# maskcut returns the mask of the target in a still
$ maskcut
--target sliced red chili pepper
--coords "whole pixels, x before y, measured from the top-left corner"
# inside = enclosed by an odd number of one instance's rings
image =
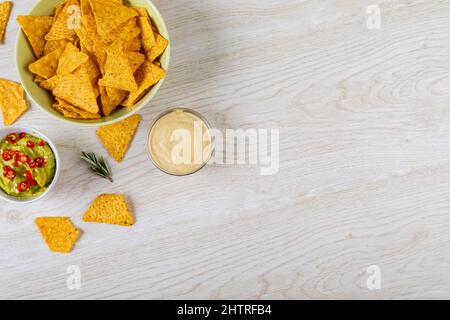
[[[30,168],[31,169],[37,168],[36,167],[36,162],[33,160],[31,160],[28,164]]]
[[[6,138],[6,142],[7,141],[12,144],[15,144],[19,139],[19,137],[17,133],[13,133],[9,134]]]
[[[43,157],[39,157],[35,159],[36,165],[39,168],[41,168],[45,166],[45,159]]]
[[[30,186],[30,185],[27,181],[23,181],[17,184],[17,188],[20,193],[22,193],[28,190]]]
[[[19,158],[19,162],[23,163],[21,164],[25,163],[29,163],[31,160],[31,158],[27,155],[20,155]]]
[[[5,161],[9,161],[13,158],[12,157],[10,150],[5,149],[2,153],[2,159]]]
[[[26,170],[25,175],[27,182],[31,185],[29,186],[33,186],[37,185],[37,181],[35,180],[34,179],[31,172]]]
[[[27,141],[27,147],[32,148],[36,147],[35,146],[35,143],[32,141]]]
[[[19,136],[20,136],[21,139],[25,137],[26,135],[26,133],[25,132],[21,132]]]
[[[43,140],[42,139],[39,143],[39,146],[44,147],[46,144],[47,143]]]
[[[13,180],[16,176],[16,172],[11,168],[8,166],[4,166],[3,169],[3,177],[4,177],[9,180]]]

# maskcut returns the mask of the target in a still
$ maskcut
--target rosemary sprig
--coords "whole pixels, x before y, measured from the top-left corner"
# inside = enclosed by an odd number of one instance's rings
[[[90,165],[90,170],[95,174],[103,178],[107,179],[111,182],[113,182],[112,175],[112,173],[108,164],[104,158],[103,157],[97,158],[97,157],[94,152],[89,153],[85,152],[82,152],[80,158],[86,162]]]

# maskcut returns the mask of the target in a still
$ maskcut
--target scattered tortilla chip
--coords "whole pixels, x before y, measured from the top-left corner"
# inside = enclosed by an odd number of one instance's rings
[[[76,22],[73,16],[74,15],[73,6],[79,6],[78,0],[66,0],[64,5],[54,18],[52,26],[49,32],[45,36],[45,40],[54,40],[71,39],[75,37],[75,33],[74,30],[80,28],[76,24]]]
[[[123,48],[122,44],[119,42],[115,42],[107,48],[107,57],[105,67],[105,74],[103,78],[99,80],[99,85],[102,86],[110,87],[127,91],[134,91],[138,89],[138,85],[137,84],[134,77],[132,68],[129,63],[126,53]]]
[[[113,88],[105,87],[100,87],[100,92],[102,107],[103,114],[108,117],[123,101],[127,96],[129,92],[122,90]]]
[[[91,120],[92,119],[98,119],[100,118],[100,114],[93,114],[81,109],[76,107],[61,99],[57,98],[56,97],[57,102],[52,106],[66,117],[68,118],[79,119]]]
[[[0,42],[3,42],[4,36],[9,18],[12,5],[12,2],[8,1],[0,3]]]
[[[136,11],[132,9],[117,3],[107,0],[90,0],[90,2],[97,26],[97,30],[100,36],[104,38],[113,30],[123,24],[130,19],[134,18],[138,15]]]
[[[53,95],[68,102],[73,105],[78,107],[93,114],[98,114],[99,109],[94,91],[91,81],[86,73],[82,72],[77,75],[73,74],[58,75],[52,79],[54,84],[52,91]]]
[[[22,86],[18,83],[8,80],[0,79],[0,107],[2,111],[3,115],[3,122],[5,126],[12,125],[27,109],[27,105]]]
[[[137,12],[140,17],[144,17],[148,18],[148,13],[146,8],[144,7],[132,7],[132,9],[133,9]]]
[[[37,58],[43,57],[44,48],[46,43],[45,36],[50,29],[53,22],[53,18],[46,16],[18,16],[17,21],[20,26],[25,34]]]
[[[134,115],[130,117],[117,123],[100,127],[97,131],[97,135],[100,139],[106,149],[113,158],[118,162],[122,161],[133,137],[141,120],[141,115]]]
[[[141,38],[143,49],[146,51],[150,51],[156,44],[155,34],[154,33],[149,19],[145,17],[138,17],[139,25],[141,29]]]
[[[72,72],[87,61],[90,57],[84,53],[79,51],[77,47],[70,43],[68,43],[65,48],[65,49],[60,58],[57,70],[57,75],[63,74],[67,74]]]
[[[79,236],[79,231],[71,224],[70,218],[66,217],[42,217],[40,218],[36,218],[35,222],[44,240],[48,246],[51,251],[56,252],[63,253],[67,253],[71,252],[73,247],[77,240]]]
[[[58,69],[59,60],[65,48],[61,46],[60,48],[44,56],[35,62],[29,65],[29,70],[33,73],[42,77],[48,79],[56,75],[57,67]]]
[[[124,196],[119,194],[102,194],[96,198],[87,211],[83,217],[83,221],[88,222],[104,223],[122,226],[131,226],[135,224],[135,222],[132,214],[130,211]]]
[[[138,90],[130,92],[130,93],[126,100],[122,104],[123,106],[130,107],[136,104],[143,95],[154,85],[164,78],[165,74],[165,70],[147,61],[146,60],[137,72],[136,70],[136,79],[139,84]]]
[[[147,58],[148,60],[152,62],[162,55],[166,49],[168,45],[168,40],[163,37],[162,35],[158,34],[156,34],[156,43],[150,50],[146,52]]]

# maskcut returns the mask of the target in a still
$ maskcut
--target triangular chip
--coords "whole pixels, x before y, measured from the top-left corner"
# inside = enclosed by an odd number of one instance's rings
[[[48,79],[56,75],[57,67],[58,69],[59,60],[65,48],[61,47],[56,50],[46,55],[35,62],[29,65],[29,70],[33,73],[42,77]]]
[[[117,123],[100,127],[97,131],[97,135],[102,142],[105,148],[114,159],[118,162],[122,161],[132,139],[141,120],[141,115],[134,115],[130,117]]]
[[[134,39],[140,35],[141,31],[138,25],[136,18],[132,18],[126,22],[110,32],[108,35],[103,38],[103,40],[108,46],[115,41],[121,41],[124,45],[132,39]]]
[[[46,42],[45,45],[43,54],[44,56],[62,47],[65,48],[65,47],[69,41],[70,40],[65,39],[63,40],[51,40]]]
[[[7,24],[9,19],[12,3],[13,2],[7,1],[5,2],[0,3],[0,42],[3,42],[3,40]]]
[[[129,92],[122,90],[113,88],[105,87],[100,87],[101,98],[102,108],[103,114],[106,116],[110,115],[122,102],[127,96]]]
[[[95,119],[99,119],[101,115],[97,114],[93,114],[74,106],[63,100],[58,98],[56,98],[57,101],[53,106],[56,110],[63,114],[65,118],[81,119],[88,120]]]
[[[45,40],[53,40],[72,39],[75,35],[74,29],[79,29],[79,26],[77,24],[76,17],[73,16],[76,12],[75,5],[79,8],[79,4],[78,0],[67,0],[61,10],[57,14],[54,18],[52,26],[49,32],[45,36]]]
[[[60,58],[57,71],[57,74],[66,74],[72,72],[89,59],[89,56],[84,53],[79,51],[77,47],[70,43],[68,43],[65,48],[65,49]]]
[[[87,211],[83,217],[83,221],[87,222],[91,222],[111,224],[123,226],[132,226],[135,222],[132,214],[127,204],[126,200],[124,196],[119,194],[102,194],[96,198]]]
[[[139,84],[138,90],[130,92],[130,93],[126,100],[121,105],[128,107],[134,106],[145,93],[154,85],[164,78],[165,74],[165,70],[151,63],[152,62],[145,61],[140,68],[140,69],[136,71],[136,79]]]
[[[43,55],[44,49],[46,43],[45,36],[50,29],[53,21],[53,17],[43,16],[18,16],[17,19],[18,24],[20,25],[28,40],[34,52],[36,57],[39,58]]]
[[[110,32],[134,17],[138,15],[136,11],[132,9],[117,3],[113,2],[109,0],[90,0],[92,8],[96,21],[98,32],[102,38],[106,37]]]
[[[132,7],[139,15],[140,17],[144,17],[148,18],[148,13],[146,8],[144,7]]]
[[[27,105],[24,94],[24,91],[22,87],[19,83],[13,82],[8,80],[0,79],[0,107],[2,111],[3,115],[3,122],[5,126],[12,125],[27,109]]]
[[[99,85],[129,91],[134,91],[138,89],[138,86],[135,80],[133,73],[134,73],[129,63],[126,52],[125,52],[121,43],[119,42],[115,42],[107,48],[107,57],[105,67],[105,74],[103,78],[99,80]]]
[[[63,253],[67,253],[71,252],[73,247],[77,240],[79,236],[79,231],[71,224],[70,218],[66,217],[42,217],[40,218],[36,218],[35,222],[43,238],[51,251],[56,252]]]
[[[156,35],[156,42],[154,46],[148,51],[146,51],[147,59],[152,62],[162,55],[166,49],[168,45],[169,41],[162,36],[163,35],[157,34]]]
[[[142,54],[138,52],[130,51],[126,51],[125,54],[127,58],[133,74],[135,73],[144,62],[145,60],[145,56]]]
[[[155,34],[154,33],[149,19],[145,17],[138,17],[139,25],[141,29],[141,38],[143,49],[146,51],[150,51],[156,44]]]
[[[80,108],[93,114],[97,114],[99,110],[97,103],[96,98],[92,84],[87,73],[81,73],[77,75],[73,74],[58,75],[53,79],[54,84],[52,92],[54,96],[63,99],[71,104]]]

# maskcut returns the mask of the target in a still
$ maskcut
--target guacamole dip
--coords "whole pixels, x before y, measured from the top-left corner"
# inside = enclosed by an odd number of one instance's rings
[[[41,139],[26,133],[11,133],[0,141],[0,150],[1,158],[0,165],[1,169],[0,182],[0,188],[6,193],[11,196],[22,198],[28,198],[37,196],[43,193],[53,180],[55,172],[55,160],[54,153],[45,141]]]

